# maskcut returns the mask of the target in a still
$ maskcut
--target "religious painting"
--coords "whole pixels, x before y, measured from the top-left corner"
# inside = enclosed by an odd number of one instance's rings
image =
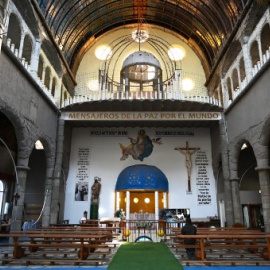
[[[88,182],[78,181],[75,185],[75,201],[88,201]]]
[[[130,144],[126,146],[125,146],[120,143],[119,144],[122,151],[122,156],[120,159],[121,161],[126,160],[129,156],[130,154],[134,160],[138,160],[143,161],[146,157],[150,156],[153,150],[153,143],[158,144],[158,145],[162,144],[161,138],[155,138],[151,139],[146,133],[144,129],[140,129],[137,135],[137,138],[134,138],[128,137],[129,141],[130,139]]]

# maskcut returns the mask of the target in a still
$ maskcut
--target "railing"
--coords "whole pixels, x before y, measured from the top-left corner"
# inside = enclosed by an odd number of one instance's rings
[[[252,68],[250,81],[252,78],[256,76],[256,75],[267,62],[269,61],[270,57],[270,46],[265,52],[262,57],[262,61],[258,61]],[[241,83],[240,86],[233,90],[233,100],[228,102],[227,106],[229,106],[233,101],[246,87],[249,83],[249,82],[246,76]]]
[[[54,97],[52,95],[49,89],[44,85],[43,81],[39,79],[36,75],[37,73],[33,71],[31,71],[31,67],[27,61],[26,62],[25,58],[20,58],[19,55],[19,50],[16,48],[14,43],[12,43],[10,38],[8,38],[6,44],[7,46],[14,55],[21,63],[24,68],[28,73],[28,74],[32,76],[32,78],[36,81],[39,86],[50,100],[56,105],[56,101]]]
[[[198,102],[203,103],[207,103],[215,105],[220,106],[219,100],[213,98],[206,95],[207,89],[204,87],[200,87],[202,79],[197,75],[192,74],[196,83],[197,87],[195,93],[193,90],[192,94],[182,94],[179,90],[175,90],[174,85],[168,86],[162,91],[155,91],[129,92],[119,91],[113,92],[106,90],[108,89],[97,91],[91,91],[88,89],[89,94],[85,95],[76,95],[68,99],[64,100],[61,107],[65,107],[72,104],[85,102],[89,101],[112,100],[185,100]],[[9,37],[6,42],[7,46],[14,55],[21,63],[25,70],[29,73],[49,99],[55,104],[57,105],[57,101],[55,99],[52,95],[49,89],[45,86],[43,81],[38,78],[36,71],[32,71],[30,66],[28,62],[23,58],[19,58],[19,51],[12,42]]]
[[[173,233],[173,229],[178,228],[182,228],[185,223],[184,221],[179,221],[167,222],[163,220],[155,221],[157,220],[125,220],[120,222],[120,228],[122,235],[123,239],[130,242],[147,241],[159,242],[163,239],[165,239]]]
[[[116,92],[112,93],[105,90],[100,92],[92,93],[86,96],[80,95],[75,96],[65,100],[62,106],[63,107],[74,104],[79,103],[94,101],[107,100],[184,100],[210,104],[220,106],[220,101],[209,96],[182,94],[181,93],[172,91],[173,92],[143,92],[139,93],[139,92],[134,93]]]

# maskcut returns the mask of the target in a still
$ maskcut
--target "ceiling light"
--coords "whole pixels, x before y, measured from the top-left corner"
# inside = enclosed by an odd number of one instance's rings
[[[184,49],[177,47],[173,47],[168,50],[168,54],[171,60],[176,61],[180,61],[184,58],[185,54],[185,53]]]
[[[144,199],[145,203],[148,203],[146,204],[150,203],[150,199],[149,198],[146,198]]]
[[[185,91],[189,91],[193,89],[194,87],[194,83],[191,79],[187,78],[184,78],[182,84],[183,82],[183,90]]]
[[[134,203],[138,203],[139,201],[139,199],[138,198],[134,198],[133,202],[134,200]]]
[[[132,39],[137,42],[142,42],[140,43],[146,42],[149,37],[149,35],[147,31],[145,30],[136,30],[132,32]]]
[[[109,59],[112,55],[112,51],[110,47],[105,45],[101,45],[103,46],[99,46],[95,51],[95,56],[100,60],[105,60]]]

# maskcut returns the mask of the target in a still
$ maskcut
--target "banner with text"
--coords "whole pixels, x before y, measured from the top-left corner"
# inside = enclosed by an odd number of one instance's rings
[[[221,112],[62,112],[61,119],[68,121],[199,121],[220,120],[221,118]]]

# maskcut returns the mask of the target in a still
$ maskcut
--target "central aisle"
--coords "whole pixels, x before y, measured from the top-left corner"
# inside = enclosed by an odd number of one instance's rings
[[[183,268],[169,249],[165,243],[139,242],[141,243],[125,243],[121,245],[113,259],[109,265],[108,270],[144,270],[178,270],[176,269],[183,270]]]

